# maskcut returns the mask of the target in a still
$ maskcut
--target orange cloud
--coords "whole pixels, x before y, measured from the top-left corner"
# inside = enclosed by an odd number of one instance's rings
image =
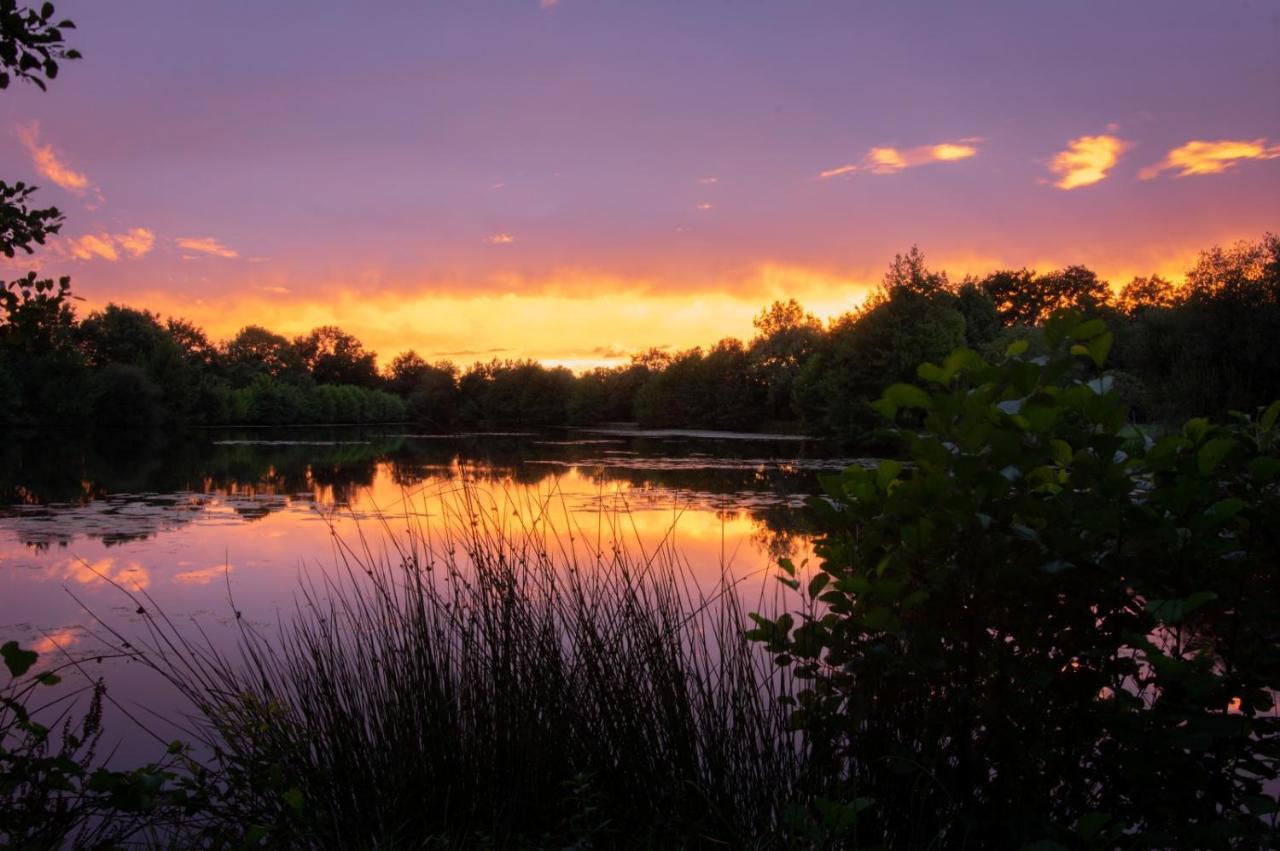
[[[89,186],[88,177],[83,173],[75,171],[62,161],[51,145],[39,145],[39,123],[33,123],[18,129],[18,137],[31,156],[38,172],[61,187],[78,194],[84,192]]]
[[[711,203],[704,202],[696,204],[696,209],[699,211],[708,211],[714,208]]]
[[[174,574],[171,579],[176,583],[194,585],[205,585],[223,576],[234,569],[232,564],[221,564],[203,568],[186,571]]]
[[[889,147],[872,147],[859,163],[846,164],[820,172],[819,177],[825,179],[861,172],[876,174],[892,174],[908,168],[932,163],[963,160],[977,155],[978,150],[974,143],[979,139],[972,138],[904,149]]]
[[[70,241],[68,247],[72,254],[79,259],[88,260],[98,257],[110,261],[116,261],[119,257],[112,237],[108,234],[88,234]]]
[[[155,234],[147,228],[138,227],[130,230],[126,233],[115,235],[116,242],[129,254],[134,257],[142,257],[151,251],[155,243]]]
[[[110,234],[103,232],[86,235],[68,240],[66,244],[67,250],[75,257],[82,260],[103,259],[114,262],[120,259],[121,252],[135,258],[143,257],[151,251],[155,243],[155,234],[147,228],[138,227],[121,234]]]
[[[238,252],[224,245],[218,240],[212,237],[193,238],[189,237],[176,239],[177,245],[182,248],[204,254],[229,259],[239,258]]]
[[[1122,154],[1132,145],[1128,142],[1112,135],[1080,136],[1069,141],[1066,149],[1057,153],[1049,163],[1049,169],[1060,178],[1053,184],[1060,189],[1069,190],[1098,183],[1107,177],[1108,172],[1117,164]]]
[[[1139,176],[1145,180],[1154,178],[1165,170],[1177,170],[1177,177],[1223,173],[1244,160],[1264,160],[1280,158],[1280,144],[1268,145],[1265,138],[1250,140],[1218,140],[1212,141],[1194,140],[1170,151],[1163,160],[1142,170]]]
[[[484,241],[492,245],[503,245],[512,243],[516,240],[511,234],[503,232],[497,234],[491,235],[485,238]]]

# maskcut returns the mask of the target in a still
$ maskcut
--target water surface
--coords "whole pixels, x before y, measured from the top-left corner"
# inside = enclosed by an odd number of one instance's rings
[[[128,638],[142,628],[136,602],[122,592],[144,593],[175,622],[197,624],[217,647],[231,648],[240,619],[267,632],[295,613],[300,581],[331,575],[343,545],[367,546],[375,556],[385,552],[387,539],[409,528],[437,527],[473,510],[500,534],[518,534],[540,516],[586,552],[623,546],[638,553],[677,552],[697,582],[711,588],[724,576],[760,577],[779,556],[807,553],[805,497],[818,491],[817,475],[860,460],[835,456],[822,444],[791,438],[697,432],[573,431],[424,435],[397,429],[302,429],[186,433],[114,433],[90,439],[44,434],[9,434],[0,458],[0,636],[19,639],[54,658],[63,651],[80,656],[100,652],[98,619]],[[166,728],[181,708],[171,690],[136,665],[89,662],[88,674],[104,671],[113,696],[132,712],[157,713],[161,736],[181,735]],[[146,738],[121,733],[132,753]]]

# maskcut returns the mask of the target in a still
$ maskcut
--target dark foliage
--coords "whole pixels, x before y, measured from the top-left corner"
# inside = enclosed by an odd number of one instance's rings
[[[811,803],[814,820],[856,847],[1271,847],[1276,835],[1275,784],[1280,777],[1280,636],[1276,629],[1280,509],[1280,403],[1221,427],[1199,418],[1157,441],[1132,428],[1110,375],[1099,374],[1114,341],[1102,322],[1063,312],[1047,321],[1040,355],[1023,340],[989,360],[966,348],[918,369],[919,384],[893,384],[874,405],[893,424],[907,459],[848,471],[825,482],[831,502],[819,501],[821,566],[804,587],[813,604],[795,616],[759,617],[753,635],[805,684],[790,703],[793,723],[813,737],[812,793],[835,799],[827,808]],[[783,581],[799,591],[802,577],[785,561]]]

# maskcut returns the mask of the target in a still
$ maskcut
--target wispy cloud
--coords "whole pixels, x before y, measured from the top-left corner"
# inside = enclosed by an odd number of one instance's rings
[[[1108,173],[1118,162],[1123,154],[1132,144],[1113,135],[1080,136],[1068,142],[1066,149],[1057,153],[1049,163],[1049,170],[1059,177],[1053,185],[1064,190],[1070,190],[1097,183],[1106,178]]]
[[[38,173],[64,189],[80,194],[89,188],[89,180],[84,173],[75,171],[65,163],[51,145],[40,144],[39,135],[40,128],[38,123],[32,123],[17,130],[18,137],[31,156]]]
[[[706,185],[718,183],[719,178],[715,176],[709,176],[696,179],[698,183]]]
[[[539,5],[541,9],[545,10],[550,9],[554,7],[558,4],[559,0],[539,0]]]
[[[1280,158],[1280,144],[1269,144],[1265,137],[1253,140],[1193,140],[1168,152],[1163,160],[1142,170],[1139,175],[1144,180],[1151,179],[1168,170],[1177,170],[1177,177],[1196,175],[1218,174],[1229,170],[1244,160],[1264,160]]]
[[[839,166],[820,172],[819,178],[828,179],[857,173],[892,174],[908,168],[933,163],[963,160],[977,155],[979,138],[966,138],[958,140],[903,149],[888,146],[871,148],[860,161]]]
[[[449,351],[441,351],[433,352],[431,356],[450,357],[472,356],[485,355],[493,355],[513,351],[505,347],[495,347],[484,349],[468,349]]]
[[[703,212],[712,210],[713,206],[711,203],[704,202],[696,204],[696,209]]]
[[[212,256],[229,259],[239,258],[238,252],[224,245],[218,239],[211,237],[196,238],[188,237],[186,238],[178,238],[176,242],[178,246],[184,249]]]
[[[503,245],[512,243],[516,240],[511,234],[503,232],[485,237],[484,241],[489,244],[494,245]]]

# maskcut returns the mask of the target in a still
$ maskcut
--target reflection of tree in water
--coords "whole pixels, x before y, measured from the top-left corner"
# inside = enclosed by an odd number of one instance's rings
[[[803,445],[749,446],[639,439],[541,440],[512,437],[464,436],[452,439],[418,439],[344,429],[302,431],[174,434],[142,430],[77,436],[20,433],[0,447],[0,523],[14,530],[21,541],[41,551],[52,545],[66,546],[75,535],[97,538],[108,546],[140,539],[198,520],[213,504],[229,508],[239,519],[252,522],[297,504],[350,505],[359,500],[361,490],[372,485],[381,464],[394,484],[410,489],[426,480],[464,478],[481,483],[544,486],[571,469],[597,482],[603,492],[623,485],[639,507],[677,498],[682,505],[702,511],[745,510],[759,526],[755,539],[775,557],[792,552],[796,539],[809,531],[800,502],[815,489],[813,472],[776,459],[803,456]]]

